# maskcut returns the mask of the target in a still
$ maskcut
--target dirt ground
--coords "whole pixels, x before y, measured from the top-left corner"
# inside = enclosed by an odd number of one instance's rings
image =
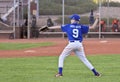
[[[40,47],[28,49],[20,50],[11,50],[7,51],[3,50],[0,50],[0,55],[1,59],[3,57],[22,57],[37,56],[59,56],[62,51],[66,45],[67,45],[68,41],[67,39],[59,38],[41,38],[37,39],[13,39],[15,40],[7,39],[0,39],[1,44],[3,41],[4,43],[7,42],[15,43],[13,42],[26,43],[33,43],[48,42],[54,42],[55,44],[56,45],[45,47]],[[116,54],[120,54],[120,49],[119,51],[120,45],[120,39],[84,39],[83,44],[85,51],[86,55],[103,55]]]

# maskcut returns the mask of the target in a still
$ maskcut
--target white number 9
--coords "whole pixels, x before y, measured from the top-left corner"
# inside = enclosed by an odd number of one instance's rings
[[[78,29],[73,29],[73,36],[74,38],[78,38],[79,34],[79,33]]]

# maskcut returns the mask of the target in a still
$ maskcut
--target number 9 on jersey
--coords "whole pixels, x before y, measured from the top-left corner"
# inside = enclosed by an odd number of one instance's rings
[[[73,32],[73,36],[74,38],[78,38],[79,36],[79,30],[77,29],[73,29],[72,32]]]

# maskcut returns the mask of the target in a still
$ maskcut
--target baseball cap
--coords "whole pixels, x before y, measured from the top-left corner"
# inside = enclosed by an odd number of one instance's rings
[[[78,14],[74,14],[69,17],[69,18],[74,20],[79,21],[80,20],[80,16]]]

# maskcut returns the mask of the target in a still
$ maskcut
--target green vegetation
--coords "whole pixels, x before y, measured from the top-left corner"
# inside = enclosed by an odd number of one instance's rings
[[[95,3],[98,3],[98,0],[64,0],[65,2],[65,14],[68,15],[75,13],[83,14],[84,13],[90,12],[91,9],[96,10],[98,8],[98,4]],[[62,13],[62,0],[40,0],[39,3],[39,11],[40,15],[61,15]],[[120,3],[114,2],[110,2],[109,5],[113,7],[120,7]],[[107,0],[105,1],[103,0],[102,5],[103,6],[107,6]],[[27,11],[26,7],[25,9],[24,7],[25,14],[26,16]]]
[[[98,8],[98,4],[94,3],[97,1],[93,0],[64,0],[65,2],[65,14],[68,15],[75,13],[83,14],[84,13],[90,12],[91,9],[96,10]],[[61,15],[62,13],[62,8],[63,4],[62,6],[62,0],[42,0],[39,2],[40,6],[39,11],[40,15]],[[111,2],[108,4],[112,7],[120,7],[120,3],[115,2]],[[107,6],[108,5],[107,0],[105,1],[103,0],[102,5],[103,6]]]
[[[87,56],[88,58],[96,68],[102,75],[101,77],[95,77],[90,70],[85,67],[76,56],[69,56],[65,61],[64,72],[63,70],[64,76],[61,78],[56,78],[53,76],[57,73],[57,69],[58,57],[40,57],[22,58],[0,58],[0,82],[120,82],[120,77],[119,79],[120,73],[120,55],[104,55],[106,56],[100,55],[102,56]]]
[[[90,12],[91,9],[93,9],[93,10],[97,8],[97,4],[96,4],[91,0],[65,0],[65,14],[69,14],[78,13],[82,14],[83,13]],[[41,14],[44,15],[61,15],[62,13],[62,0],[41,0],[40,3],[40,16]]]
[[[43,42],[41,43],[0,43],[0,50],[18,50],[32,48],[45,46],[50,46],[54,44],[51,42]]]

